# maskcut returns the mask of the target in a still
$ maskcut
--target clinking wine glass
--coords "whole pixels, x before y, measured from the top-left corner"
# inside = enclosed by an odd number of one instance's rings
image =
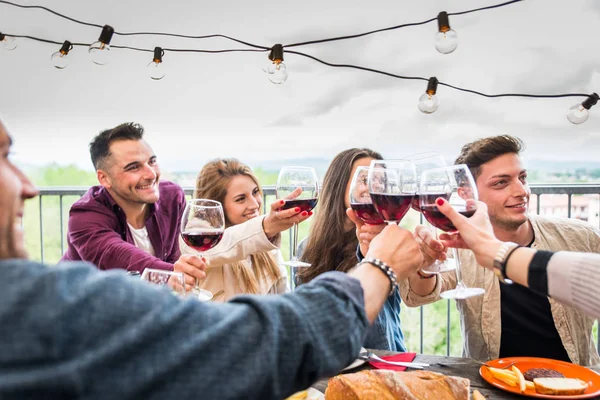
[[[279,173],[276,188],[276,195],[277,199],[285,199],[285,204],[280,208],[283,210],[299,207],[303,211],[309,212],[317,205],[319,189],[317,174],[313,167],[293,166],[283,166]],[[294,223],[293,229],[292,248],[292,253],[291,260],[283,262],[283,265],[290,267],[290,282],[294,281],[295,268],[311,266],[311,264],[298,260],[297,255],[298,233],[298,224]],[[290,200],[286,199],[298,188],[302,188],[302,192],[296,197]],[[290,290],[293,285],[290,283]]]
[[[410,208],[416,191],[416,174],[414,165],[409,160],[372,160],[369,170],[368,181],[369,193],[373,204],[375,208],[384,221],[388,224],[394,223],[398,224]]]
[[[224,232],[225,222],[222,206],[220,202],[206,199],[192,199],[187,202],[183,215],[181,225],[181,234],[184,241],[188,246],[198,251],[198,256],[202,258],[202,253],[216,246],[221,240]],[[198,279],[196,279],[195,286],[192,293],[200,300],[207,300],[213,297],[210,291],[200,288]]]
[[[436,152],[425,152],[408,156],[406,159],[410,160],[415,166],[417,178],[417,182],[420,182],[423,171],[435,168],[440,168],[448,165],[442,155]],[[436,260],[432,265],[420,271],[426,274],[435,274],[455,270],[455,265],[453,260],[448,259],[445,261]],[[412,208],[421,214],[419,191],[413,199]],[[435,238],[437,239],[437,229],[432,225],[432,231]]]
[[[366,224],[375,225],[383,224],[385,222],[374,207],[369,191],[368,182],[368,177],[369,167],[361,166],[356,169],[351,182],[349,197],[350,206],[356,216]]]
[[[435,201],[439,197],[445,198],[456,211],[469,218],[476,212],[476,200],[478,200],[478,192],[473,178],[467,166],[462,164],[445,167],[427,170],[423,172],[419,189],[420,206],[423,216],[434,226],[446,232],[456,232],[457,230],[448,218],[439,211]],[[481,288],[470,288],[465,285],[462,278],[460,258],[457,249],[453,248],[456,271],[457,284],[455,289],[443,292],[439,296],[448,299],[464,299],[475,296],[482,295],[485,291]]]
[[[185,296],[185,291],[184,278],[183,273],[179,272],[156,269],[149,268],[145,268],[141,276],[141,280],[149,282],[154,284],[161,285],[165,285],[169,287],[177,295],[181,297]]]

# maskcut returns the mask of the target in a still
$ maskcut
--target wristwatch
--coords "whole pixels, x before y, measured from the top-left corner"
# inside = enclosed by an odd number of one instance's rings
[[[506,277],[506,265],[508,258],[513,251],[520,247],[517,243],[511,242],[504,242],[500,247],[497,252],[494,258],[493,264],[493,268],[494,272],[498,279],[501,283],[510,284],[514,283]]]

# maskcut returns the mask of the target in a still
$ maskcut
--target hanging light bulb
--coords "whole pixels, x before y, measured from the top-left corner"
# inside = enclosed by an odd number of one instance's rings
[[[589,96],[580,104],[575,105],[568,110],[567,114],[567,118],[571,123],[576,124],[580,124],[585,122],[589,117],[589,109],[596,104],[600,99],[599,95],[597,93],[593,93]]]
[[[283,61],[283,46],[280,44],[275,44],[271,49],[271,51],[268,57],[271,61],[267,68],[263,70],[267,73],[267,74],[270,81],[275,84],[280,84],[286,81],[288,76],[287,68]]]
[[[66,40],[59,51],[52,54],[51,61],[54,67],[58,69],[63,69],[67,67],[68,63],[68,55],[69,51],[73,49],[73,46],[70,41]]]
[[[162,58],[164,54],[164,50],[160,47],[155,47],[154,52],[153,60],[147,65],[147,71],[151,79],[155,80],[159,80],[163,78],[165,74],[164,68],[162,62]]]
[[[102,30],[101,34],[97,42],[91,44],[88,51],[91,57],[92,61],[96,64],[101,65],[105,65],[109,61],[110,53],[110,42],[114,33],[114,29],[110,25],[105,25]]]
[[[439,103],[436,94],[438,83],[437,77],[431,77],[428,82],[427,88],[425,93],[419,97],[418,107],[420,111],[427,114],[431,114],[437,110]]]
[[[450,26],[447,12],[443,11],[438,14],[437,20],[438,22],[438,32],[435,38],[435,47],[437,51],[443,54],[448,54],[453,52],[457,48],[458,44],[458,40],[456,32],[450,28]]]
[[[4,49],[7,50],[14,50],[17,46],[17,42],[15,38],[11,36],[8,36],[0,32],[0,41],[2,44]]]

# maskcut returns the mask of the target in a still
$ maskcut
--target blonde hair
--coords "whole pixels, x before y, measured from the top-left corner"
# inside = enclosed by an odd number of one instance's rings
[[[194,192],[194,198],[202,198],[214,200],[223,203],[227,194],[227,190],[232,179],[237,176],[246,176],[252,179],[256,184],[262,197],[263,192],[257,178],[248,166],[233,158],[227,159],[217,159],[207,162],[199,173],[196,180],[196,186]],[[268,251],[251,256],[252,267],[242,260],[231,264],[233,273],[239,286],[245,293],[260,294],[260,288],[259,281],[271,281],[275,283],[281,278],[282,274],[276,261]],[[225,217],[227,227],[232,225],[226,214]]]

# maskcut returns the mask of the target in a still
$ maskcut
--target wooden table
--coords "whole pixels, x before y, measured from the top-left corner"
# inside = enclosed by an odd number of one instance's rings
[[[496,388],[482,379],[479,374],[480,363],[474,360],[466,358],[425,355],[418,354],[414,361],[427,363],[431,365],[426,370],[442,373],[446,375],[452,375],[470,379],[471,385],[471,391],[476,389],[488,399],[524,400],[528,397],[513,394]],[[313,387],[324,393],[327,385],[327,378],[314,383]],[[367,362],[361,366],[349,371],[349,373],[363,370],[372,369]],[[396,353],[388,351],[372,350],[376,354],[380,356],[390,355]],[[600,372],[599,368],[591,368],[596,371]]]

